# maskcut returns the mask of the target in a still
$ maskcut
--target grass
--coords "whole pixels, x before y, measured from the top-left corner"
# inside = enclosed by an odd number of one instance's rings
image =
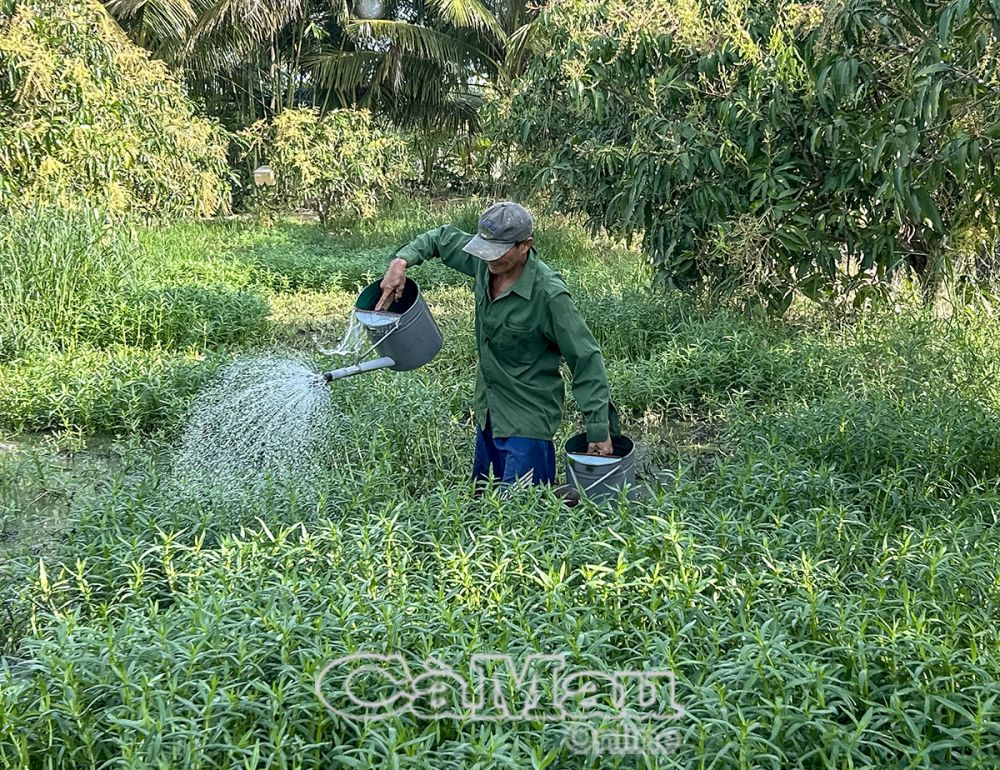
[[[229,507],[175,495],[168,483],[170,445],[192,396],[223,362],[243,352],[276,347],[315,357],[312,335],[327,343],[338,336],[356,287],[376,275],[393,245],[439,222],[467,218],[475,204],[442,209],[418,203],[347,232],[324,234],[311,225],[183,224],[135,236],[144,256],[129,296],[178,298],[143,337],[105,339],[88,332],[72,346],[26,351],[0,365],[0,414],[11,429],[73,428],[71,446],[31,445],[0,453],[0,503],[7,522],[53,514],[43,539],[13,525],[0,553],[0,653],[25,661],[5,684],[0,662],[0,764],[13,767],[392,767],[993,768],[1000,744],[996,691],[1000,680],[1000,576],[997,321],[978,309],[944,323],[913,309],[877,312],[837,327],[814,320],[769,325],[642,290],[642,262],[613,244],[593,241],[571,223],[548,219],[540,250],[563,273],[606,354],[614,397],[643,450],[642,475],[660,482],[647,499],[565,510],[545,491],[525,490],[506,503],[493,493],[477,499],[466,479],[472,455],[471,405],[475,356],[466,280],[433,264],[413,270],[445,335],[445,349],[430,365],[405,375],[383,372],[334,384],[337,407],[322,465],[321,499],[282,487]],[[439,657],[461,670],[476,652],[563,652],[574,668],[673,670],[677,677],[680,747],[672,756],[586,758],[569,753],[560,731],[538,723],[472,723],[405,716],[363,726],[326,712],[313,691],[316,673],[333,658],[359,651]],[[80,468],[62,462],[94,433],[121,434],[101,450],[115,461]],[[559,439],[574,431],[578,416],[571,406]]]
[[[12,359],[32,348],[71,346],[94,332],[108,298],[118,295],[131,283],[133,268],[128,249],[128,236],[107,223],[97,212],[64,213],[56,208],[37,206],[21,211],[5,211],[0,218],[0,361]]]

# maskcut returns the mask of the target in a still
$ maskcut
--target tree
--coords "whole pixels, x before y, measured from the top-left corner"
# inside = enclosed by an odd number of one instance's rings
[[[16,201],[55,199],[68,207],[90,202],[112,209],[137,212],[154,218],[178,214],[209,215],[228,209],[230,180],[226,156],[227,138],[214,122],[197,116],[178,79],[146,52],[129,42],[96,0],[13,0],[0,18],[0,209]]]
[[[484,87],[501,74],[507,37],[530,16],[524,0],[369,0],[358,0],[354,7],[331,0],[104,0],[107,7],[133,40],[174,66],[184,69],[193,93],[232,127],[241,127],[260,117],[279,114],[284,107],[309,105],[323,110],[349,107],[369,109],[404,125],[415,125],[432,132],[474,126]]]
[[[334,110],[321,117],[311,109],[287,109],[271,121],[259,121],[241,132],[238,138],[244,153],[266,155],[276,174],[276,185],[272,188],[265,187],[259,194],[260,201],[282,211],[307,205],[318,214],[322,223],[327,225],[334,216],[368,217],[374,214],[379,203],[388,198],[408,172],[407,144],[399,134],[374,122],[368,112],[357,110]]]
[[[535,31],[540,40],[523,77],[497,108],[498,136],[521,151],[520,179],[547,190],[557,205],[585,211],[594,225],[641,236],[663,283],[684,287],[703,282],[744,291],[747,298],[782,313],[797,289],[818,300],[841,284],[863,288],[859,300],[905,266],[917,271],[929,297],[947,272],[950,242],[971,225],[997,233],[995,168],[1000,134],[998,19],[995,4],[925,0],[848,0],[825,6],[780,1],[751,5],[744,0],[654,0],[641,6],[617,0],[561,0],[544,11]]]
[[[107,9],[132,39],[185,76],[190,92],[231,129],[241,128],[260,117],[279,113],[285,106],[301,103],[303,86],[309,84],[302,60],[310,41],[313,45],[323,33],[319,26],[330,13],[330,3],[311,0],[104,0]]]

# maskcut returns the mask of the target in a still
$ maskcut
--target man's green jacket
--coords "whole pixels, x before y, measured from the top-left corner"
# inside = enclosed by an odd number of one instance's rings
[[[609,384],[601,351],[576,307],[563,280],[532,251],[517,282],[496,300],[490,300],[490,275],[486,262],[462,250],[473,236],[451,226],[443,226],[423,234],[397,252],[396,257],[405,259],[409,267],[438,256],[445,264],[475,279],[475,330],[479,359],[475,397],[475,414],[478,424],[485,427],[488,413],[494,437],[501,438],[513,436],[551,440],[558,429],[562,416],[564,384],[559,371],[560,358],[565,358],[573,374],[573,394],[586,417],[587,441],[605,441],[608,437]]]

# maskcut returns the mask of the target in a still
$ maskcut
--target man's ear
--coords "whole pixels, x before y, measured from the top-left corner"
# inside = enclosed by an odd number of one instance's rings
[[[531,236],[522,243],[526,246],[526,251],[530,251],[534,244],[533,236]]]

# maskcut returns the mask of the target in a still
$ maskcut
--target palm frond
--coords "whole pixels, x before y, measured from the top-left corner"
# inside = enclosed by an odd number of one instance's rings
[[[475,125],[477,112],[483,97],[469,88],[465,78],[468,70],[451,62],[441,62],[406,53],[396,47],[385,51],[341,52],[328,51],[313,57],[312,62],[318,83],[340,94],[354,94],[356,103],[386,116],[397,124],[421,127],[426,130],[455,131]]]
[[[257,43],[271,38],[286,25],[300,17],[308,0],[212,0],[207,8],[199,17],[191,33],[191,42],[222,32],[227,42],[238,44]]]
[[[160,48],[171,45],[175,46],[185,39],[188,33],[197,20],[197,13],[190,0],[107,0],[105,6],[109,12],[125,30],[137,32],[132,38],[140,38],[152,48]]]
[[[526,56],[535,51],[537,44],[535,33],[536,26],[534,20],[518,28],[508,37],[505,48],[503,73],[509,78],[517,77],[521,73]]]
[[[338,92],[344,93],[362,88],[373,81],[375,73],[385,56],[383,52],[361,51],[331,51],[317,54],[307,59],[306,64],[312,68],[319,83],[326,87]]]
[[[497,64],[482,48],[440,31],[406,22],[390,20],[351,20],[344,31],[359,47],[388,50],[394,45],[404,52],[425,60],[438,62],[463,61],[472,64],[477,63],[495,68]]]
[[[502,27],[495,15],[481,0],[430,0],[431,5],[439,19],[446,24],[461,28],[469,28],[491,35],[494,40],[501,41],[506,37]]]
[[[354,0],[102,0],[106,9],[132,38],[172,64],[182,67],[192,91],[216,112],[227,115],[234,125],[306,99],[318,106],[362,105],[400,124],[436,130],[465,130],[474,125],[484,86],[493,79],[514,76],[532,39],[527,25],[507,36],[512,27],[530,17],[525,0],[386,0],[386,19],[359,19],[350,15]]]

